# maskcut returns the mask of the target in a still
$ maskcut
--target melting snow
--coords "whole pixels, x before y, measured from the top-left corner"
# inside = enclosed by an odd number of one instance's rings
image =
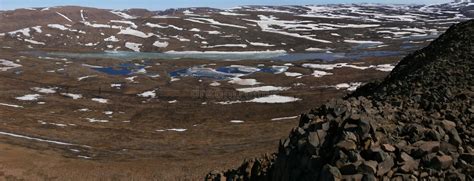
[[[85,76],[77,78],[78,81],[82,81],[82,80],[94,77],[97,77],[97,75],[87,75],[89,76]]]
[[[101,120],[93,118],[84,118],[87,120],[92,123],[98,122],[99,123],[105,123],[110,121],[107,120]]]
[[[245,44],[222,44],[224,45],[219,45],[209,46],[201,47],[204,48],[212,48],[227,47],[236,47],[245,48],[248,46]]]
[[[363,44],[383,44],[383,42],[379,41],[371,41],[355,40],[344,40],[344,42],[348,43]]]
[[[73,29],[68,28],[63,25],[57,24],[49,24],[47,25],[49,28],[58,29],[63,31],[67,30],[73,32],[78,32],[84,34],[86,33],[84,31],[80,31]]]
[[[231,78],[231,80],[227,82],[230,83],[240,85],[253,85],[262,84],[255,79],[243,79],[236,77],[235,78]]]
[[[302,76],[302,74],[301,73],[293,72],[284,72],[285,75],[289,77],[295,77]]]
[[[187,130],[188,129],[180,128],[172,128],[170,129],[160,129],[155,131],[159,132],[170,131],[183,132]]]
[[[161,48],[164,48],[168,46],[170,44],[168,42],[164,41],[163,42],[159,41],[155,41],[153,44],[153,46]]]
[[[276,95],[269,95],[269,96],[257,98],[248,101],[246,102],[263,103],[286,103],[299,101],[302,99],[292,97]]]
[[[125,19],[136,19],[136,17],[132,16],[122,12],[114,11],[112,11],[110,12]]]
[[[325,40],[313,38],[309,36],[301,35],[297,33],[292,33],[284,31],[283,30],[274,28],[275,26],[279,27],[283,27],[285,29],[292,29],[304,26],[302,23],[308,23],[306,22],[292,21],[278,20],[274,17],[273,16],[269,17],[262,15],[258,15],[260,19],[261,20],[253,20],[245,19],[248,21],[254,22],[258,24],[263,32],[267,32],[280,34],[293,37],[300,38],[323,43],[332,43],[332,42]],[[305,27],[316,30],[321,28],[313,27],[316,25],[306,25]],[[322,28],[320,29],[327,30],[331,30],[334,28]]]
[[[322,77],[328,75],[333,75],[333,73],[331,73],[323,71],[313,70],[315,71],[311,74],[315,77]]]
[[[145,25],[146,26],[148,26],[152,28],[163,28],[161,29],[168,28],[172,28],[180,31],[184,29],[173,25],[165,25],[155,24],[147,22]]]
[[[28,37],[31,36],[30,33],[30,28],[22,28],[24,29],[20,29],[15,31],[8,32],[8,34],[13,35],[17,34],[18,33],[24,34],[23,35]]]
[[[288,90],[291,88],[289,87],[283,87],[267,86],[260,86],[262,87],[257,87],[243,88],[235,89],[238,91],[247,93],[251,92],[268,91],[283,91]]]
[[[0,106],[4,106],[16,108],[23,108],[23,106],[16,105],[12,104],[0,103]]]
[[[49,88],[33,87],[34,88],[30,88],[34,91],[41,93],[48,94],[52,94],[56,93],[56,91],[57,87]]]
[[[273,121],[277,121],[284,120],[295,119],[299,117],[297,116],[292,116],[288,117],[284,117],[276,118],[270,119]]]
[[[38,121],[39,123],[45,125],[52,125],[60,127],[66,127],[67,125],[66,124],[56,123],[51,123],[39,120]]]
[[[338,84],[334,86],[331,86],[329,87],[333,87],[339,90],[340,89],[347,89],[349,91],[354,91],[363,84],[360,82],[354,82],[352,83],[344,83]]]
[[[117,42],[120,40],[114,36],[110,36],[110,37],[104,39],[104,41]]]
[[[249,43],[253,46],[259,46],[268,47],[272,47],[276,45],[266,43],[256,42],[247,42]]]
[[[56,12],[56,13],[64,18],[70,22],[74,22],[72,20],[63,14],[62,14],[58,12]]]
[[[5,132],[1,132],[0,130],[0,134],[2,135],[9,136],[13,137],[26,139],[31,140],[42,142],[50,143],[54,144],[63,145],[72,146],[76,146],[75,144],[63,142],[56,141],[44,139],[31,137],[17,134]],[[87,146],[83,145],[83,146],[88,147],[90,146]]]
[[[125,47],[132,50],[136,52],[140,52],[140,46],[142,46],[142,44],[130,42],[126,42],[125,45]]]
[[[38,94],[28,94],[20,97],[16,97],[17,100],[26,101],[35,101],[37,100],[42,96]]]
[[[215,86],[213,87],[219,86],[222,84],[218,82],[213,82],[209,85],[211,86]]]
[[[228,12],[227,11],[223,12],[220,12],[218,13],[224,15],[229,16],[248,16],[245,14],[241,14],[232,12]]]
[[[42,33],[41,26],[35,26],[30,28],[34,29],[37,33]]]
[[[131,21],[115,20],[111,20],[110,22],[116,23],[127,24],[131,26],[129,27],[135,28],[135,29],[139,27],[133,22]]]
[[[197,23],[208,24],[220,26],[234,27],[235,28],[247,29],[247,27],[238,25],[223,23],[217,21],[213,19],[207,18],[191,18],[189,19],[185,19],[185,20]]]
[[[341,68],[345,67],[352,68],[356,69],[363,70],[371,68],[375,68],[377,70],[382,71],[386,71],[388,72],[392,70],[395,66],[394,66],[390,64],[370,65],[371,66],[361,66],[351,65],[347,63],[328,64],[313,64],[307,63],[302,65],[304,67],[315,69],[332,70],[335,68]]]
[[[80,94],[64,93],[61,93],[61,95],[72,98],[73,99],[78,99],[82,98],[82,95]]]
[[[221,32],[217,31],[208,31],[207,30],[208,34],[214,35],[221,34]]]
[[[80,11],[82,21],[86,21],[84,14],[84,10],[82,8]]]
[[[47,45],[43,42],[41,42],[29,39],[25,39],[23,40],[32,44],[41,45]]]
[[[136,94],[140,97],[149,98],[155,98],[156,96],[156,90],[151,90],[153,91],[147,91],[140,94]]]
[[[133,29],[129,27],[125,28],[127,29],[121,29],[121,31],[117,34],[122,34],[135,36],[143,38],[147,38],[152,36],[155,34],[151,33],[146,34],[140,31]]]
[[[6,70],[17,68],[22,66],[22,65],[14,63],[14,62],[8,60],[2,59],[0,59],[0,71],[8,71]]]
[[[110,101],[108,99],[100,98],[92,98],[91,100],[99,103],[106,104]]]
[[[393,69],[396,67],[390,64],[379,64],[381,65],[377,65],[375,69],[381,71],[389,72],[393,70]]]

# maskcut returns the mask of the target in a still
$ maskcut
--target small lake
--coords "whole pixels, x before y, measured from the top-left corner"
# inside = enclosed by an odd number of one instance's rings
[[[173,53],[141,52],[118,51],[114,52],[86,53],[49,52],[45,54],[48,56],[64,57],[75,58],[105,58],[125,60],[142,59],[166,59],[170,60],[187,59],[214,60],[228,61],[249,60],[270,60],[287,62],[298,61],[320,60],[325,61],[332,61],[341,59],[352,60],[356,60],[368,57],[375,57],[398,56],[404,55],[407,53],[403,51],[363,51],[361,50],[348,53],[316,52],[291,53],[279,52],[213,52],[177,52]]]
[[[128,75],[132,74],[137,73],[145,67],[146,66],[131,64],[123,63],[125,64],[121,64],[116,68],[112,67],[108,67],[92,68],[92,69],[111,75]]]

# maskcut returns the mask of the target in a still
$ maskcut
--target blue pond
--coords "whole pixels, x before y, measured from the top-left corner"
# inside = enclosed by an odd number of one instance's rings
[[[129,75],[135,73],[141,69],[142,69],[146,66],[132,64],[124,63],[125,64],[120,64],[118,68],[110,67],[96,68],[92,68],[95,70],[111,75]]]

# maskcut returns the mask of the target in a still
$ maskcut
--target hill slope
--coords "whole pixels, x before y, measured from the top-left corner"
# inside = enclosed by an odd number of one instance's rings
[[[164,11],[150,11],[142,9],[132,9],[121,11],[73,6],[29,9],[21,9],[0,12],[0,39],[2,46],[18,50],[38,49],[42,50],[102,52],[115,50],[149,52],[184,51],[286,51],[290,52],[319,51],[333,50],[335,52],[346,52],[354,48],[359,49],[365,47],[385,50],[407,48],[423,45],[446,30],[450,25],[473,17],[468,9],[474,6],[467,4],[448,4],[432,6],[412,5],[350,4],[292,6],[245,6],[229,9],[193,8],[172,9]]]
[[[344,179],[353,180],[396,179],[400,180],[419,179],[436,180],[442,178],[450,180],[474,180],[474,152],[473,148],[474,136],[473,128],[474,108],[473,98],[474,92],[473,72],[474,62],[474,19],[453,26],[445,33],[427,47],[404,58],[388,77],[382,83],[366,85],[344,99],[333,100],[301,116],[299,125],[292,130],[288,138],[281,141],[278,152],[272,156],[246,161],[237,169],[222,173],[215,171],[207,175],[208,180],[219,180],[227,176],[227,180],[335,180]]]

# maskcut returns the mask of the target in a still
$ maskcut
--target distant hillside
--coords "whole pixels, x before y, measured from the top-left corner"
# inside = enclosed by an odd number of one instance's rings
[[[296,52],[313,51],[319,52],[334,51],[339,52],[356,49],[396,50],[424,45],[442,33],[452,24],[467,20],[473,16],[467,4],[450,4],[427,6],[407,5],[346,4],[345,5],[297,6],[244,6],[227,10],[208,8],[184,8],[161,11],[149,11],[145,9],[130,9],[121,11],[73,6],[13,10],[0,12],[0,40],[3,46],[19,50],[40,49],[51,51],[93,51],[98,52],[119,50],[145,52],[186,51],[278,51]]]

